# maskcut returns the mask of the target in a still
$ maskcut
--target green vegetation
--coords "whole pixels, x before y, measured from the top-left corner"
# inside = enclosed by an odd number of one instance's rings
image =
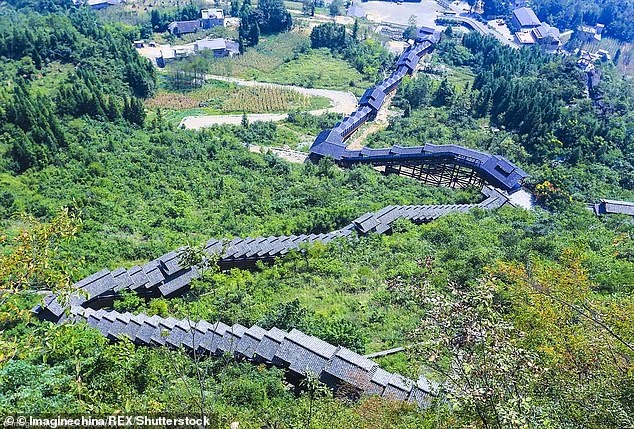
[[[433,195],[428,201],[455,200],[448,191],[422,188],[404,178],[371,178],[367,192],[357,194],[357,185],[364,182],[365,171],[338,172],[333,166],[316,167],[288,165],[271,156],[266,158],[243,151],[240,142],[269,146],[282,139],[277,126],[271,123],[254,123],[248,127],[217,127],[202,133],[163,130],[146,131],[87,120],[75,120],[68,123],[67,147],[59,161],[60,166],[53,165],[11,179],[12,186],[5,190],[13,203],[5,209],[7,214],[23,210],[42,215],[51,214],[61,205],[75,205],[83,213],[84,227],[71,251],[73,255],[86,261],[84,275],[106,266],[113,268],[152,258],[190,241],[197,242],[214,236],[296,234],[311,231],[327,232],[342,226],[361,214],[389,203],[414,203]],[[38,182],[38,189],[29,190],[27,183]]]
[[[204,67],[211,75],[230,76],[251,80],[301,86],[348,90],[349,89],[356,93],[362,93],[366,87],[372,84],[376,76],[376,70],[367,74],[360,72],[347,61],[332,54],[327,49],[310,49],[310,38],[297,32],[290,32],[283,35],[271,36],[259,43],[256,47],[248,49],[244,54],[231,58],[214,58],[207,61]],[[179,63],[175,63],[172,68],[181,67]]]
[[[361,73],[375,80],[382,77],[380,73],[387,68],[391,67],[394,61],[394,57],[384,48],[378,43],[370,39],[365,40],[360,42],[357,38],[358,26],[357,22],[349,35],[345,26],[331,23],[317,25],[311,32],[311,46],[314,48],[329,48],[333,53],[338,54],[350,62]]]
[[[297,30],[264,38],[254,47],[247,50],[240,56],[229,58],[205,58],[202,64],[193,66],[195,62],[201,62],[201,58],[187,59],[171,65],[170,70],[186,69],[190,66],[213,75],[230,76],[267,82],[333,89],[350,90],[360,96],[367,87],[373,84],[392,63],[394,59],[380,44],[371,39],[358,41],[353,29],[352,35],[347,34],[344,26],[332,24],[324,24],[315,27],[310,39]],[[340,40],[329,33],[335,32],[344,39]]]
[[[296,328],[364,354],[404,345],[409,351],[378,360],[387,369],[414,378],[421,374],[443,383],[445,400],[426,410],[374,397],[354,401],[334,395],[310,377],[297,389],[288,386],[281,370],[161,348],[138,348],[128,341],[113,343],[83,323],[55,325],[36,319],[29,310],[42,301],[38,291],[55,290],[66,296],[71,283],[103,268],[132,267],[182,246],[222,237],[323,233],[339,228],[361,215],[394,204],[455,204],[479,201],[478,189],[456,190],[427,187],[406,178],[382,175],[370,167],[341,170],[328,158],[317,164],[290,164],[270,154],[250,154],[245,145],[296,146],[341,119],[335,113],[318,117],[293,111],[284,125],[258,122],[212,128],[199,132],[176,129],[171,120],[184,112],[307,108],[312,102],[289,92],[247,88],[214,82],[176,96],[157,86],[154,70],[130,45],[143,28],[100,22],[90,10],[28,0],[4,5],[0,17],[0,75],[5,83],[0,94],[0,414],[208,414],[212,428],[225,428],[237,420],[242,428],[374,429],[489,428],[608,429],[634,426],[634,225],[624,216],[597,218],[584,204],[600,197],[632,198],[634,191],[633,87],[608,62],[598,64],[604,75],[599,88],[586,97],[582,77],[572,61],[531,50],[514,50],[472,33],[462,39],[445,36],[427,73],[406,79],[393,101],[405,114],[368,139],[371,146],[456,143],[507,156],[534,175],[529,184],[544,207],[529,211],[511,207],[450,215],[425,225],[397,222],[391,234],[366,236],[313,246],[252,270],[213,271],[196,281],[188,294],[174,299],[148,299],[126,292],[113,305],[117,310],[267,327]],[[381,47],[333,24],[318,26],[310,39],[296,32],[270,36],[238,58],[203,60],[193,68],[218,74],[363,91],[390,62]]]
[[[233,76],[247,78],[252,77],[251,73],[271,73],[282,64],[296,58],[301,52],[305,52],[309,47],[310,43],[307,37],[297,32],[290,32],[282,35],[277,35],[268,37],[260,42],[255,48],[249,49],[243,54],[239,56],[231,58],[217,58],[209,62],[208,69],[209,73],[215,75]]]
[[[238,38],[240,49],[242,53],[249,47],[255,46],[259,43],[260,35],[269,35],[289,31],[292,27],[293,23],[291,14],[285,8],[282,0],[259,0],[257,8],[251,8],[251,0],[243,0],[239,10],[240,24],[238,32],[239,34]]]
[[[344,89],[355,88],[357,92],[363,92],[364,88],[372,83],[345,61],[334,57],[326,50],[312,50],[304,54],[300,54],[296,60],[282,65],[269,74],[251,74],[256,80],[314,88]]]
[[[165,91],[161,91],[154,97],[146,102],[146,107],[165,110],[188,110],[200,108],[196,114],[256,113],[282,113],[294,110],[312,110],[330,107],[330,102],[327,98],[306,96],[290,89],[284,89],[273,87],[248,87],[220,81],[212,80],[200,88],[184,93],[176,93]]]
[[[631,24],[634,20],[634,7],[631,3],[612,0],[606,0],[598,2],[592,2],[577,0],[556,1],[550,0],[536,0],[532,5],[539,16],[551,18],[550,23],[561,28],[570,28],[574,29],[581,24],[594,25],[599,22],[606,26],[605,35],[627,42],[634,42],[634,29]]]

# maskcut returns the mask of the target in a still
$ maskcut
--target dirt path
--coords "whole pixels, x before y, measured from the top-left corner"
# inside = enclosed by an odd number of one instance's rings
[[[254,145],[249,145],[249,152],[263,154],[269,151],[281,158],[286,160],[292,163],[304,163],[308,157],[307,153],[297,151],[286,148],[279,148],[262,146]]]
[[[394,116],[397,112],[390,111],[389,107],[391,104],[394,93],[391,93],[386,99],[382,107],[379,111],[375,120],[370,124],[353,135],[347,148],[351,150],[360,150],[365,146],[364,143],[367,137],[372,134],[384,129],[389,125],[389,116]]]
[[[350,92],[338,91],[334,90],[310,88],[306,88],[289,85],[284,85],[245,80],[231,77],[212,75],[205,75],[206,79],[211,79],[234,83],[238,85],[251,87],[258,86],[292,90],[307,96],[318,96],[328,98],[331,102],[331,107],[309,111],[310,114],[319,115],[330,112],[347,115],[353,112],[357,107],[357,98]],[[231,124],[237,125],[241,123],[242,119],[242,115],[237,115],[220,115],[190,116],[186,117],[180,122],[179,126],[187,129],[198,129],[214,125]],[[287,114],[247,114],[249,121],[281,121],[287,119]]]

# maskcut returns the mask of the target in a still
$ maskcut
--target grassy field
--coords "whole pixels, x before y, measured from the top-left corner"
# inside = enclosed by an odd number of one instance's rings
[[[458,91],[462,91],[467,85],[472,86],[475,78],[475,74],[467,67],[450,67],[450,71],[447,75],[448,82],[454,85]]]
[[[297,32],[293,32],[264,39],[257,47],[248,50],[245,54],[231,58],[219,58],[211,60],[208,73],[225,76],[231,76],[261,81],[310,87],[349,90],[362,93],[364,89],[371,85],[359,72],[342,59],[336,58],[327,50],[311,50],[309,37]]]
[[[67,78],[74,70],[74,66],[67,64],[62,64],[58,62],[52,62],[44,67],[37,75],[37,77],[33,82],[33,86],[34,90],[43,94],[51,94],[60,82]]]
[[[252,72],[250,77],[258,80],[283,84],[289,84],[312,88],[323,88],[347,90],[359,90],[363,92],[367,87],[371,86],[372,82],[367,81],[359,72],[345,61],[334,57],[326,49],[312,50],[299,56],[296,60],[285,63],[270,73],[262,73]]]
[[[218,75],[244,77],[248,72],[253,70],[264,73],[270,73],[283,64],[294,59],[302,52],[310,49],[310,41],[308,37],[299,33],[293,32],[280,35],[262,38],[258,46],[247,50],[246,54],[231,58],[217,58],[210,62],[209,73]]]

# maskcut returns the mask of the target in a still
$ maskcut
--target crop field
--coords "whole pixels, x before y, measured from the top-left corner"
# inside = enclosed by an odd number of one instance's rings
[[[600,49],[608,50],[613,59],[617,51],[621,48],[623,44],[617,40],[605,37],[603,37],[602,40],[583,43],[581,49],[594,53],[595,53]]]
[[[284,5],[287,9],[291,10],[302,11],[303,9],[303,3],[299,1],[284,1]]]
[[[467,86],[471,87],[473,84],[475,78],[475,74],[467,67],[463,67],[449,66],[445,65],[447,68],[447,72],[441,77],[446,77],[449,83],[453,84],[457,91],[462,91]]]
[[[634,44],[629,43],[624,45],[621,49],[621,55],[618,62],[618,67],[621,72],[625,74],[630,76],[634,75]]]
[[[276,112],[294,110],[304,110],[322,107],[326,107],[330,104],[327,100],[320,98],[314,98],[300,94],[292,90],[285,90],[274,88],[252,87],[242,88],[225,102],[223,106],[223,111],[235,112],[242,111],[258,113],[259,112]]]
[[[234,84],[212,81],[201,88],[185,93],[161,92],[146,103],[147,107],[171,110],[185,110],[196,109],[199,114],[254,113],[279,113],[295,110],[303,111],[328,107],[331,103],[325,98],[307,96],[292,90],[268,87],[242,87]]]
[[[210,63],[209,73],[217,75],[243,77],[247,77],[249,72],[253,71],[267,73],[272,72],[286,62],[290,61],[298,56],[300,52],[308,50],[310,45],[310,41],[308,37],[302,34],[295,32],[290,32],[282,35],[269,37],[261,39],[260,43],[257,47],[249,49],[245,54],[230,58],[229,57],[213,59]]]

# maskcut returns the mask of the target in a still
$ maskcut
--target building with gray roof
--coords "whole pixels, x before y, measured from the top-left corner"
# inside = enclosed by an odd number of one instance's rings
[[[200,20],[191,20],[189,21],[174,21],[168,25],[168,31],[174,35],[178,36],[181,35],[193,33],[197,32],[201,27]]]
[[[608,215],[613,214],[634,216],[634,202],[621,201],[615,200],[602,199],[599,203],[594,205],[593,208],[594,213],[598,216],[601,215]]]
[[[531,8],[527,7],[521,7],[513,10],[511,19],[513,26],[520,30],[529,29],[539,27],[542,23]]]

